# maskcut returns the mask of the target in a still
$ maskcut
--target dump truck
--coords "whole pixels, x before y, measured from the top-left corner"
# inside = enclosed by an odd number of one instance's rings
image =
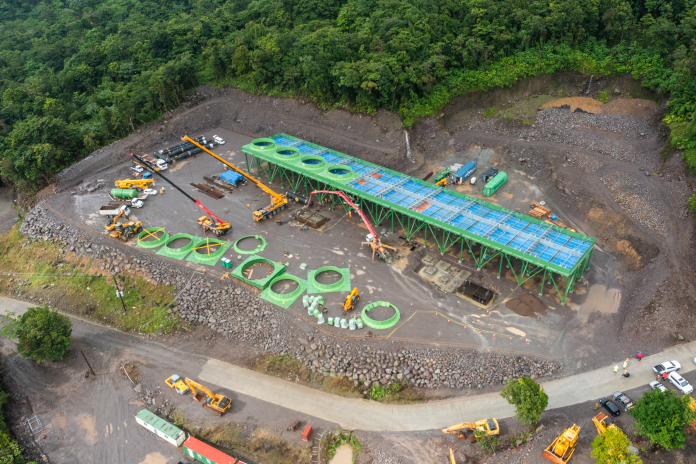
[[[231,399],[223,395],[213,393],[206,387],[188,378],[185,378],[185,382],[190,388],[194,397],[198,401],[202,401],[202,406],[211,409],[216,412],[221,416],[231,407],[232,403]],[[202,395],[205,394],[206,398],[204,400]]]
[[[180,394],[184,394],[190,390],[188,386],[176,373],[165,380],[165,383],[169,386],[174,389]]]
[[[107,206],[102,206],[99,211],[99,214],[103,216],[119,216],[123,211],[126,216],[130,215],[130,209],[125,205],[109,205]]]
[[[577,424],[573,424],[573,426],[567,429],[548,446],[542,453],[542,457],[556,464],[566,464],[572,456],[578,441],[580,428]]]
[[[155,185],[154,180],[152,179],[126,179],[124,180],[119,180],[115,181],[115,187],[119,189],[144,189]]]
[[[451,434],[455,434],[459,440],[466,439],[466,432],[469,431],[484,435],[498,435],[500,431],[498,423],[495,418],[481,420],[471,423],[467,422],[459,424],[443,429],[442,430],[443,433]]]

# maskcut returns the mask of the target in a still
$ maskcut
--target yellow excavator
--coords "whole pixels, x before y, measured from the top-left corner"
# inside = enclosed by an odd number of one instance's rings
[[[227,166],[231,169],[248,179],[264,191],[271,196],[271,205],[253,212],[253,217],[255,221],[262,221],[274,215],[288,206],[288,197],[299,203],[306,204],[309,202],[300,195],[290,192],[286,192],[286,194],[281,194],[277,193],[252,176],[225,160],[194,140],[185,135],[181,140],[191,143]]]
[[[106,230],[111,231],[115,228],[117,224],[117,220],[122,216],[124,216],[127,218],[130,211],[126,208],[121,208],[121,211],[114,217],[109,219],[109,220],[105,226]]]
[[[125,223],[119,223],[115,224],[113,231],[109,235],[113,238],[119,238],[126,242],[142,231],[142,223],[139,221],[131,222]]]
[[[604,413],[600,413],[592,419],[595,426],[599,434],[603,433],[609,429],[614,428],[618,427],[610,421],[612,420]]]
[[[580,427],[574,423],[572,427],[567,429],[558,437],[543,451],[542,456],[543,457],[552,462],[558,464],[566,464],[572,456],[578,441],[580,428]]]
[[[185,378],[185,382],[191,390],[194,398],[198,401],[202,401],[202,406],[211,409],[216,412],[221,416],[231,407],[232,403],[231,399],[223,395],[213,393],[204,386],[188,378]],[[207,397],[203,400],[203,393]]]
[[[357,287],[352,290],[352,291],[346,298],[344,305],[343,303],[344,314],[350,311],[354,310],[360,298]]]
[[[442,429],[442,433],[455,434],[460,441],[466,438],[466,432],[469,431],[485,435],[498,435],[500,431],[498,423],[495,417],[474,422],[473,423],[467,422],[452,426],[448,428]]]
[[[116,188],[123,189],[144,189],[154,185],[155,184],[153,179],[127,179],[125,180],[119,180],[115,181]]]

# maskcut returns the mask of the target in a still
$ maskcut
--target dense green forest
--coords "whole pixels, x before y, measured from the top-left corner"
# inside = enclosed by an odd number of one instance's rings
[[[0,145],[2,177],[24,189],[42,185],[56,172],[97,148],[122,137],[178,105],[192,87],[202,84],[230,85],[256,92],[278,95],[304,95],[328,107],[342,106],[371,113],[378,108],[400,111],[405,125],[434,112],[462,92],[513,84],[517,79],[567,69],[605,75],[631,73],[647,87],[670,95],[669,114],[683,126],[674,146],[689,149],[691,166],[696,170],[696,127],[691,122],[696,106],[696,0],[559,0],[548,2],[525,0],[129,0],[0,0]]]

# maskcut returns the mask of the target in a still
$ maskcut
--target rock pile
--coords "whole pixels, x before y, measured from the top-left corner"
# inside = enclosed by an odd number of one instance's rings
[[[26,216],[20,231],[34,239],[47,240],[61,243],[67,251],[92,258],[95,265],[106,274],[137,272],[145,274],[153,284],[173,285],[176,290],[176,302],[167,309],[171,317],[207,326],[226,338],[248,343],[271,354],[293,353],[315,373],[346,377],[352,380],[355,386],[388,386],[394,383],[407,383],[424,388],[483,388],[525,375],[537,378],[553,376],[560,368],[556,363],[519,356],[507,356],[469,351],[430,349],[401,349],[389,351],[365,347],[366,341],[343,341],[339,343],[329,337],[300,337],[289,327],[290,313],[259,298],[254,291],[235,281],[222,281],[174,264],[160,261],[159,257],[148,251],[126,246],[108,238],[82,236],[75,226],[63,224],[40,204]],[[63,260],[56,260],[56,266],[64,266]]]
[[[555,362],[537,360],[524,356],[510,356],[469,351],[434,349],[403,349],[393,352],[353,347],[338,344],[325,338],[315,340],[311,337],[307,339],[299,338],[300,349],[295,355],[313,371],[326,375],[347,377],[352,380],[355,386],[386,386],[396,383],[409,383],[419,387],[428,388],[446,387],[451,388],[481,388],[503,383],[508,380],[525,376],[536,378],[549,377],[557,373],[560,368]]]
[[[613,172],[603,177],[601,180],[611,192],[617,204],[632,218],[647,228],[664,235],[666,232],[666,219],[663,206],[651,190],[636,180],[632,179],[630,175],[625,172]]]

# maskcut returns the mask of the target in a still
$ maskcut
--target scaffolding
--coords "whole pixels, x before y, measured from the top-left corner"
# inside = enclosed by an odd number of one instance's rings
[[[453,249],[459,252],[460,262],[467,251],[473,259],[477,270],[497,260],[497,277],[502,276],[503,266],[510,269],[518,285],[543,274],[539,294],[543,294],[545,284],[552,284],[558,293],[562,304],[589,266],[595,239],[486,202],[380,166],[282,133],[267,138],[257,139],[243,147],[248,172],[256,166],[259,176],[265,174],[270,182],[279,181],[283,189],[285,182],[296,193],[303,186],[306,192],[329,189],[342,191],[354,197],[359,207],[370,214],[377,225],[388,222],[393,232],[400,229],[409,241],[418,233],[423,233],[424,247],[431,239],[442,254]],[[319,201],[331,201],[334,206],[343,204],[335,195],[318,194]]]

